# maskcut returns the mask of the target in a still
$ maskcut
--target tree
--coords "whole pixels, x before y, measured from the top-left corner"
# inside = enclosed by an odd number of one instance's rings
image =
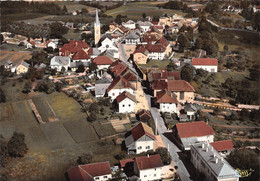
[[[77,69],[76,71],[77,73],[81,73],[85,71],[85,68],[83,64],[80,64]]]
[[[61,73],[64,74],[66,70],[64,66],[63,68],[62,66]]]
[[[178,41],[179,47],[179,51],[182,52],[183,52],[185,48],[189,46],[189,41],[187,37],[183,32],[178,38],[177,43]]]
[[[201,49],[203,45],[203,40],[201,38],[197,38],[195,44],[195,49]]]
[[[25,142],[25,138],[24,134],[19,133],[15,132],[14,131],[13,135],[9,141],[7,147],[8,145],[8,152],[11,157],[22,157],[26,154],[28,150],[27,146]]]
[[[97,120],[98,116],[94,113],[92,113],[88,116],[87,120],[90,122],[93,122]]]
[[[97,65],[95,63],[91,62],[89,66],[89,70],[92,71],[98,70],[96,69],[98,68]]]
[[[68,12],[66,5],[64,5],[62,11],[64,14]]]
[[[0,45],[3,43],[4,39],[3,34],[0,34]]]
[[[56,23],[52,23],[50,26],[51,33],[50,36],[52,38],[62,38],[62,35],[67,33],[68,32],[68,28],[61,24],[62,23],[54,22]]]
[[[99,114],[100,110],[100,106],[97,102],[93,102],[90,106],[89,108],[89,112],[95,114]]]
[[[82,8],[81,11],[81,13],[85,15],[88,14],[88,10],[86,8]]]
[[[167,66],[167,70],[169,71],[172,71],[177,69],[177,65],[172,61],[171,60]]]
[[[180,76],[181,74],[181,79],[183,80],[187,80],[185,81],[189,82],[193,79],[194,75],[194,66],[193,68],[190,64],[186,64],[182,67],[181,71]]]
[[[171,163],[171,159],[172,160],[170,155],[167,149],[167,148],[160,147],[156,149],[155,152],[156,153],[160,155],[163,163],[165,165],[169,165]]]
[[[103,34],[109,30],[109,25],[106,24],[101,27],[101,31]]]
[[[247,170],[251,169],[254,170],[250,176],[242,179],[247,181],[252,180],[258,180],[259,176],[260,160],[259,155],[255,152],[257,151],[249,149],[243,148],[241,149],[236,149],[229,155],[226,158],[230,165],[234,167],[235,169],[237,168],[241,170],[247,169],[245,170]]]
[[[116,16],[115,21],[117,24],[121,24],[122,22],[122,18],[121,20],[122,16],[121,14],[120,14]]]
[[[8,156],[8,149],[7,144],[4,139],[2,135],[0,135],[0,167],[3,166],[4,166],[6,159]]]
[[[226,44],[225,46],[224,44],[223,51],[228,52],[229,50],[229,48]]]
[[[142,15],[143,19],[146,19],[146,15],[147,17],[146,13],[143,13]]]
[[[29,79],[29,81],[27,81],[24,85],[23,91],[21,91],[28,94],[30,92],[31,92],[32,87],[32,83]]]
[[[1,88],[0,86],[0,103],[3,102],[7,101],[6,100],[6,97],[2,89]]]
[[[37,84],[36,89],[37,90],[41,92],[46,92],[44,93],[51,94],[53,92],[55,92],[55,85],[52,81],[47,78],[43,79],[40,83]]]
[[[93,162],[93,155],[86,153],[82,154],[82,155],[78,157],[77,162],[79,165],[88,164]]]

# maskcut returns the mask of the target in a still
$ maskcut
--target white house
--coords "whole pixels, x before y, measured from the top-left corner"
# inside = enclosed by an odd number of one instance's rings
[[[53,49],[53,50],[57,48],[58,43],[59,42],[50,40],[46,42],[47,47],[52,47]]]
[[[96,64],[98,69],[108,69],[109,67],[113,62],[108,56],[99,56],[95,58],[94,57],[93,63],[94,63]]]
[[[116,98],[116,102],[118,106],[118,109],[119,113],[129,113],[134,112],[135,104],[136,106],[136,101],[135,96],[125,91],[124,92],[117,96]]]
[[[151,22],[147,21],[141,22],[143,21],[138,21],[137,23],[144,32],[145,32],[149,31],[151,26],[153,26]]]
[[[197,169],[198,173],[202,173],[206,176],[205,180],[224,181],[239,181],[240,176],[236,170],[217,152],[213,146],[212,146],[208,143],[198,143],[191,146],[191,161],[196,169]]]
[[[106,181],[112,179],[112,174],[109,162],[107,161],[105,162],[94,163],[83,165],[79,165],[71,168],[68,172],[68,176],[70,181],[77,181],[81,180],[88,181],[93,181],[97,180],[102,181]]]
[[[142,122],[141,122],[134,127],[127,133],[126,134],[125,142],[128,152],[128,154],[137,154],[148,151],[149,150],[154,150],[155,148],[155,146],[154,146],[156,138],[151,127]]]
[[[140,157],[136,157],[134,161],[134,173],[139,177],[141,181],[146,181],[159,180],[161,179],[163,164],[161,158],[159,154],[155,155],[151,155]]]
[[[165,52],[166,48],[162,45],[156,44],[148,44],[146,45],[145,46],[145,47],[148,51],[148,56],[150,59],[159,60],[163,60],[165,56]]]
[[[190,120],[195,119],[195,115],[197,111],[197,109],[194,105],[190,104],[186,104],[184,108],[184,110],[186,114],[188,119]]]
[[[160,91],[156,93],[156,99],[157,105],[158,103],[160,107],[160,111],[163,112],[175,113],[179,114],[178,106],[178,102],[176,98],[175,97],[171,97],[169,92],[166,90],[162,90],[164,91]]]
[[[218,60],[214,58],[193,58],[192,61],[192,65],[197,69],[201,69],[205,70],[209,72],[217,72],[218,70]]]
[[[198,121],[196,122],[182,123],[178,123],[174,126],[173,131],[174,139],[179,143],[183,150],[190,150],[190,146],[196,143],[201,142],[210,142],[210,143],[214,141],[214,132],[212,128],[207,124],[203,121]]]
[[[70,68],[70,59],[69,57],[61,56],[55,56],[51,59],[50,66],[52,69],[56,69],[59,73],[62,69],[62,67],[64,67],[66,72],[67,71],[68,71],[69,66]]]
[[[102,53],[108,50],[113,50],[118,51],[118,48],[115,42],[113,41],[111,36],[107,35],[103,35],[100,40],[101,42],[101,46],[98,48],[100,51]]]
[[[128,20],[127,22],[123,22],[122,25],[127,28],[130,29],[135,29],[136,27],[135,22],[132,20]]]
[[[130,94],[134,95],[134,91],[135,89],[131,84],[131,83],[124,78],[119,76],[115,79],[114,79],[107,89],[108,96],[111,97],[112,102],[118,95],[119,95],[125,91],[130,93]]]

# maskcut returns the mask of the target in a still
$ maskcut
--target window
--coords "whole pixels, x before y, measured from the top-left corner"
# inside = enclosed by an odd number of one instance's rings
[[[144,175],[144,177],[147,177],[147,175]]]
[[[130,107],[131,107],[130,103],[129,106]]]
[[[140,146],[136,149],[142,149],[142,146]]]
[[[184,98],[184,92],[180,92],[180,100],[183,100]]]
[[[156,177],[156,174],[154,174],[154,177]]]
[[[112,96],[115,96],[115,93],[112,93]]]
[[[105,178],[107,178],[107,176],[102,177]]]
[[[99,177],[96,177],[95,180],[99,180]]]
[[[212,67],[211,72],[214,72],[214,68],[213,69]]]
[[[125,107],[124,103],[122,106],[123,107]]]
[[[150,146],[146,146],[146,149],[150,149]]]

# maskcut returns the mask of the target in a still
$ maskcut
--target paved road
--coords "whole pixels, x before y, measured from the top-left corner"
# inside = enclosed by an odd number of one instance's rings
[[[191,181],[190,176],[190,175],[187,170],[183,163],[179,157],[178,152],[181,152],[177,146],[171,141],[166,137],[162,133],[169,132],[166,127],[162,118],[157,108],[153,108],[152,109],[150,100],[151,96],[146,94],[147,101],[148,101],[151,113],[155,121],[157,121],[157,129],[159,134],[162,138],[167,148],[169,145],[169,152],[174,162],[175,166],[178,166],[178,170],[177,171],[182,181]]]

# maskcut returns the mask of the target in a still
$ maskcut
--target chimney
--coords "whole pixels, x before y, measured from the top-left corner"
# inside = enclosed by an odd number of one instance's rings
[[[149,154],[147,156],[149,159]]]
[[[206,149],[206,152],[208,152],[208,146]]]
[[[218,158],[216,158],[215,163],[218,164]]]
[[[211,148],[211,151],[213,151],[213,145]]]
[[[202,148],[204,148],[204,143],[202,143]]]
[[[221,156],[221,161],[224,162],[224,158],[222,157]]]
[[[215,152],[213,155],[214,159],[216,156]]]

